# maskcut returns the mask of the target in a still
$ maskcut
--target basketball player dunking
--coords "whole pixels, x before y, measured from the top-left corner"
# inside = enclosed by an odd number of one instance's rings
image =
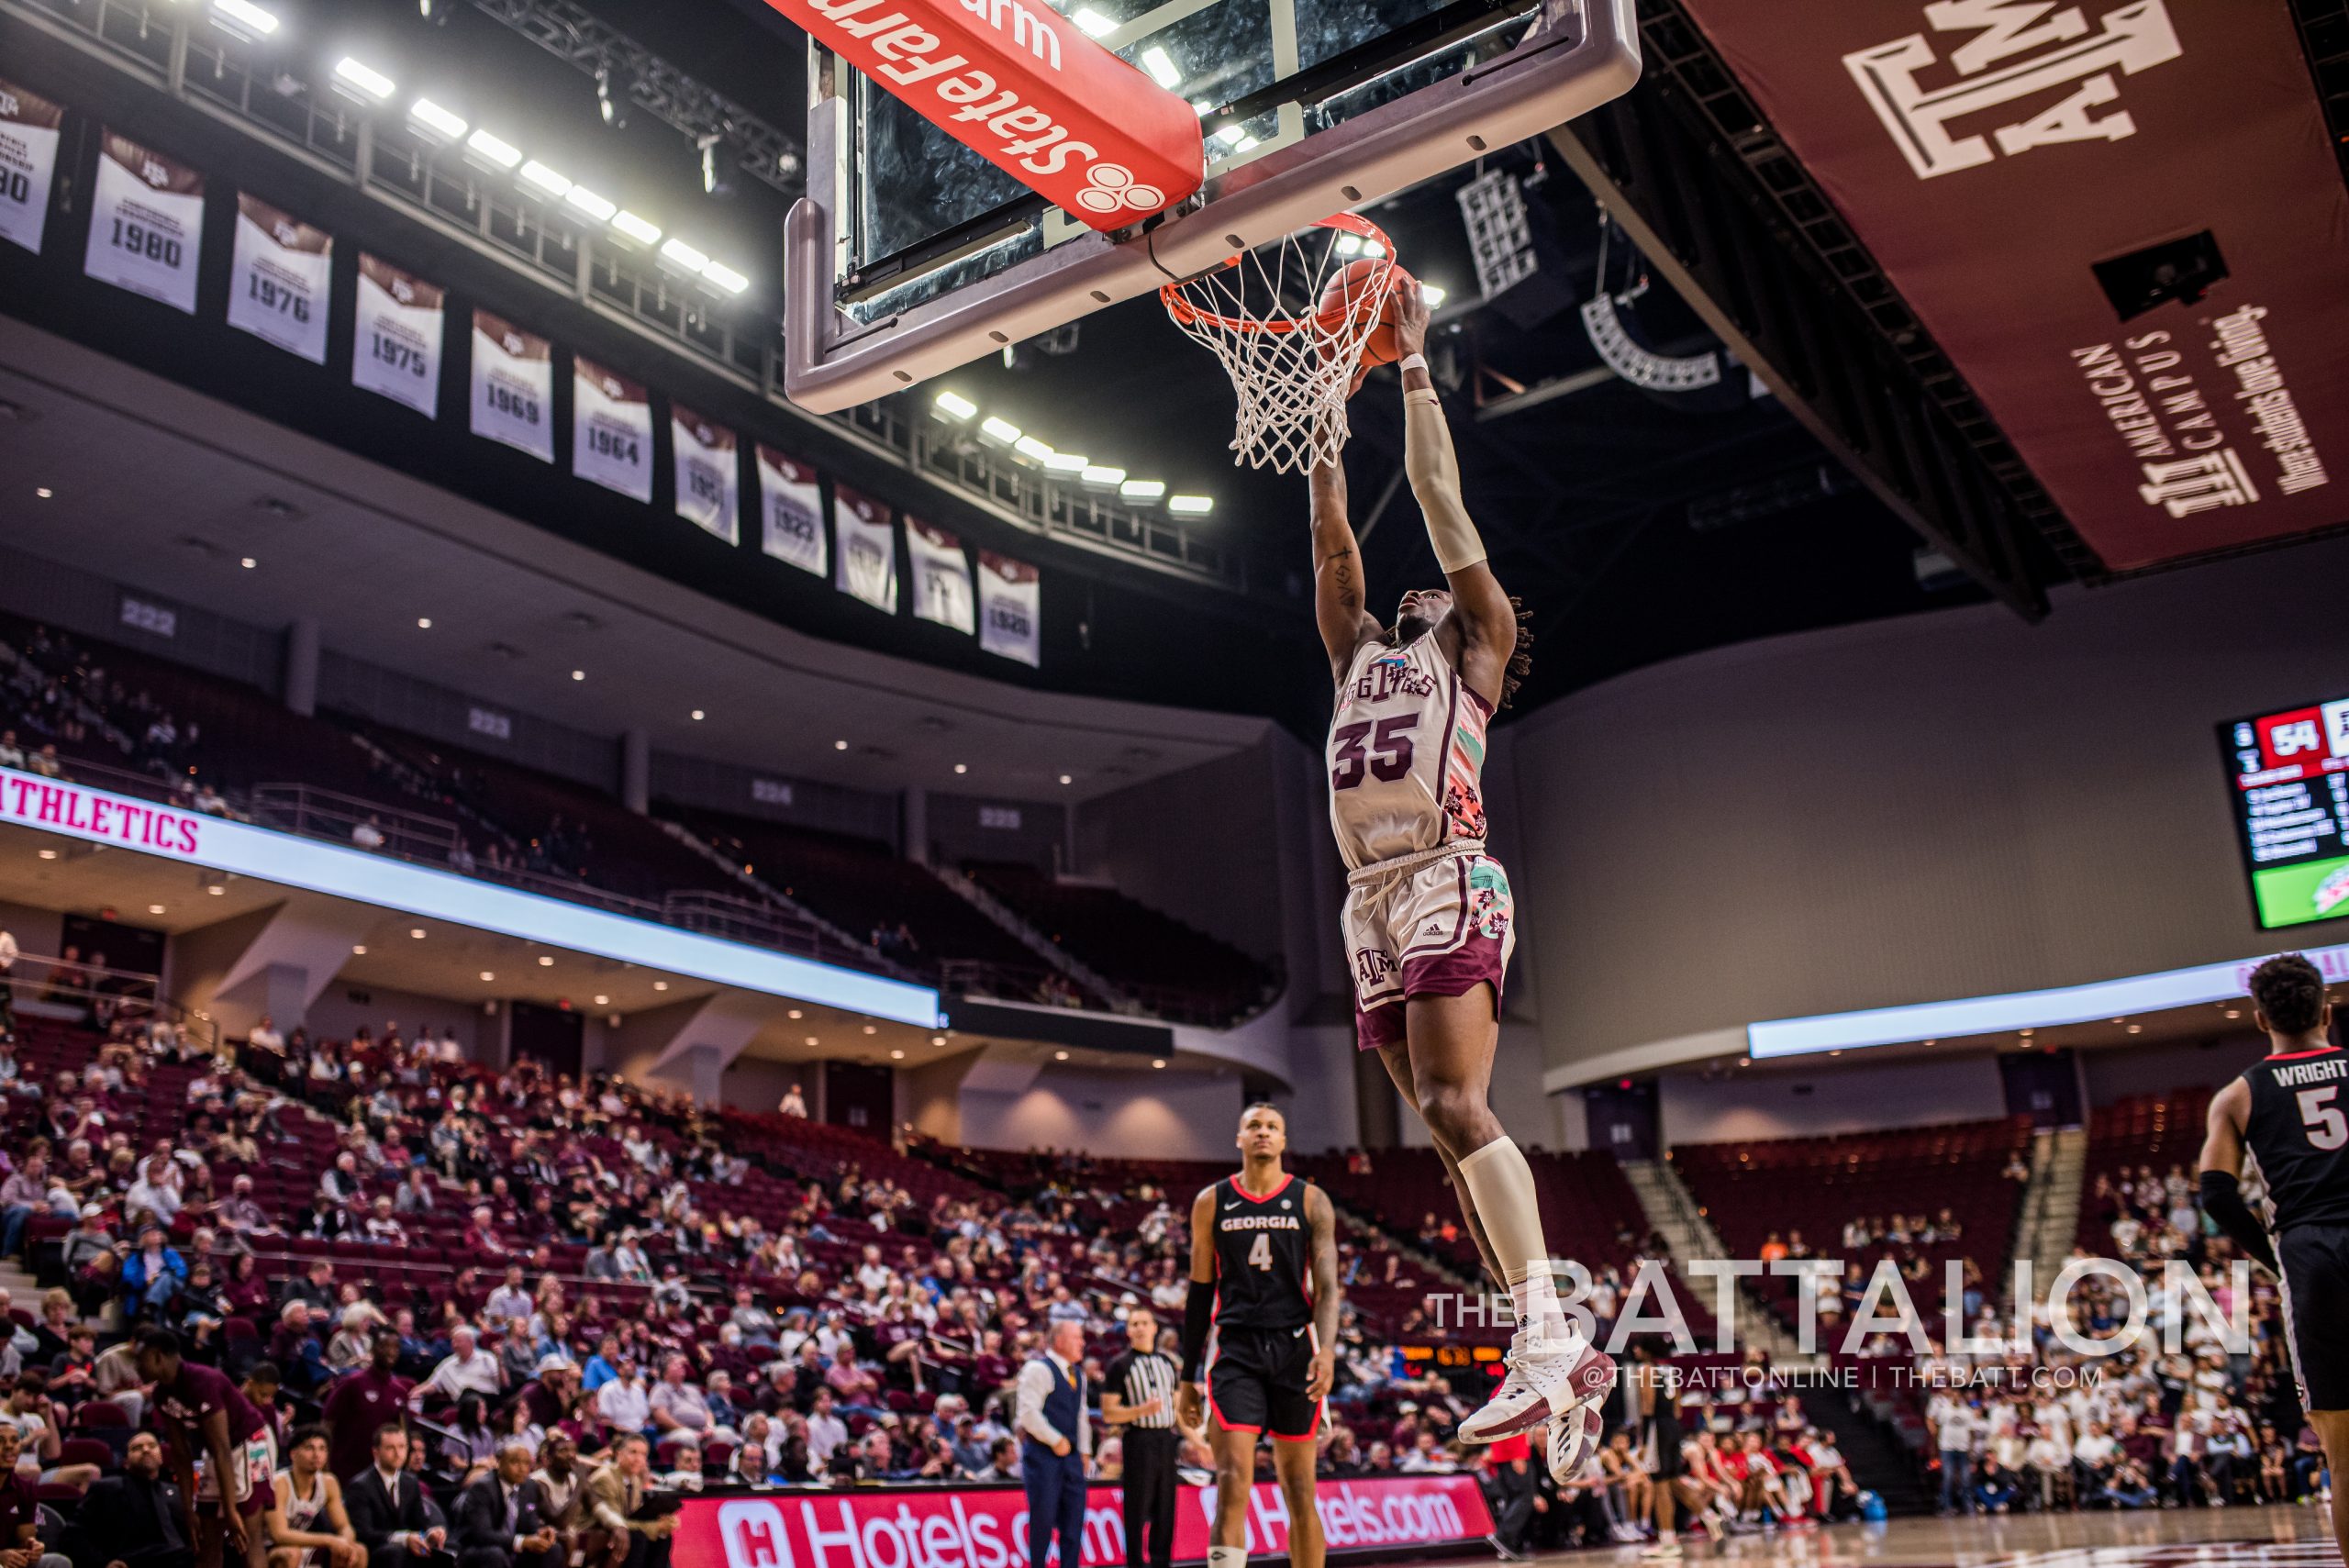
[[[1531,1167],[1487,1105],[1504,972],[1514,940],[1512,895],[1503,868],[1486,853],[1480,779],[1488,720],[1519,684],[1529,663],[1517,605],[1499,586],[1462,500],[1456,459],[1423,353],[1429,310],[1417,282],[1404,277],[1397,289],[1397,338],[1405,403],[1407,471],[1449,590],[1407,592],[1389,628],[1366,611],[1363,565],[1347,513],[1343,466],[1317,466],[1311,476],[1317,618],[1337,686],[1328,752],[1331,825],[1351,875],[1341,927],[1354,977],[1359,1048],[1376,1051],[1402,1096],[1425,1120],[1488,1271],[1511,1296],[1519,1325],[1503,1382],[1489,1402],[1458,1425],[1461,1440],[1486,1443],[1552,1420],[1551,1463],[1576,1475],[1598,1441],[1599,1402],[1613,1384],[1614,1363],[1569,1323],[1558,1303]]]
[[[2213,1096],[2199,1168],[2203,1208],[2244,1251],[2279,1277],[2286,1333],[2303,1404],[2321,1440],[2332,1479],[2331,1507],[2337,1545],[2349,1550],[2349,1335],[2343,1330],[2349,1322],[2349,1055],[2331,1041],[2332,1011],[2321,973],[2301,954],[2288,954],[2266,961],[2249,977],[2254,1022],[2269,1035],[2272,1052]],[[2239,1182],[2246,1149],[2256,1161],[2272,1207],[2274,1242],[2241,1196]]]
[[[1217,1505],[1210,1538],[1209,1568],[1245,1568],[1250,1495],[1259,1435],[1269,1430],[1288,1521],[1287,1556],[1294,1568],[1324,1568],[1326,1548],[1314,1498],[1318,1436],[1325,1400],[1332,1381],[1341,1296],[1333,1209],[1325,1193],[1284,1173],[1285,1118],[1277,1108],[1259,1102],[1243,1110],[1237,1140],[1243,1168],[1197,1195],[1191,1212],[1191,1281],[1184,1327],[1177,1422],[1193,1429],[1201,1423],[1201,1365],[1210,1326],[1216,1330],[1216,1356],[1207,1372],[1207,1401],[1214,1418],[1208,1430],[1217,1476]]]

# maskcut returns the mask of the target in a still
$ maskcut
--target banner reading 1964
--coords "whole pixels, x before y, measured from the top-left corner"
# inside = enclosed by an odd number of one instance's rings
[[[162,302],[187,314],[194,314],[204,216],[205,176],[185,164],[107,130],[104,135],[92,202],[91,228],[85,261],[87,276]]]
[[[229,325],[320,365],[326,359],[328,300],[333,245],[330,235],[248,195],[239,194],[228,317]]]
[[[552,402],[552,346],[547,339],[525,331],[487,312],[476,308],[473,317],[472,380],[472,432],[551,463],[553,458]]]
[[[576,476],[641,502],[651,501],[652,485],[652,416],[649,392],[644,386],[582,356],[574,356],[573,418],[573,470]]]
[[[38,253],[41,247],[62,121],[61,106],[5,80],[0,80],[0,238]]]
[[[446,300],[442,289],[362,251],[360,257],[352,365],[352,384],[390,398],[430,418],[436,417]]]

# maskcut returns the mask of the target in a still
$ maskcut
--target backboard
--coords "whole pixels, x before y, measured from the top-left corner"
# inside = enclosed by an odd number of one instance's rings
[[[1198,195],[1128,230],[1105,235],[1082,225],[956,142],[820,45],[811,43],[807,192],[786,220],[786,391],[796,404],[824,413],[874,399],[1203,269],[1565,122],[1628,91],[1640,73],[1634,0],[1056,0],[1055,23],[1077,28],[1193,104],[1201,115],[1209,164]]]

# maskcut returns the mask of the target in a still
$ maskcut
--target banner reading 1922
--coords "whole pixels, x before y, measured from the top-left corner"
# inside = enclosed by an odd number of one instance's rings
[[[689,1498],[683,1505],[671,1551],[674,1568],[1024,1568],[1028,1562],[1026,1495],[1018,1487],[950,1487],[851,1492],[794,1492]],[[1473,1474],[1427,1474],[1319,1481],[1315,1500],[1329,1550],[1414,1555],[1486,1538],[1494,1527],[1480,1485]],[[1127,1562],[1120,1489],[1111,1484],[1089,1488],[1082,1540],[1082,1563],[1063,1568],[1121,1568]],[[1248,1552],[1256,1559],[1287,1552],[1289,1518],[1276,1485],[1255,1485],[1247,1515]],[[1172,1558],[1178,1564],[1207,1561],[1213,1487],[1180,1486]]]

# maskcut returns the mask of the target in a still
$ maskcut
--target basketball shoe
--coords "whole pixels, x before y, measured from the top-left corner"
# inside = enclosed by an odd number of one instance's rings
[[[1604,1416],[1595,1401],[1584,1405],[1566,1416],[1551,1420],[1547,1444],[1548,1465],[1553,1481],[1563,1489],[1580,1477],[1601,1445],[1600,1437],[1604,1425]]]
[[[1508,1373],[1489,1401],[1460,1422],[1455,1434],[1461,1441],[1482,1444],[1529,1430],[1543,1421],[1564,1417],[1604,1397],[1616,1382],[1616,1362],[1576,1331],[1541,1333],[1523,1324],[1516,1331],[1506,1362]]]

